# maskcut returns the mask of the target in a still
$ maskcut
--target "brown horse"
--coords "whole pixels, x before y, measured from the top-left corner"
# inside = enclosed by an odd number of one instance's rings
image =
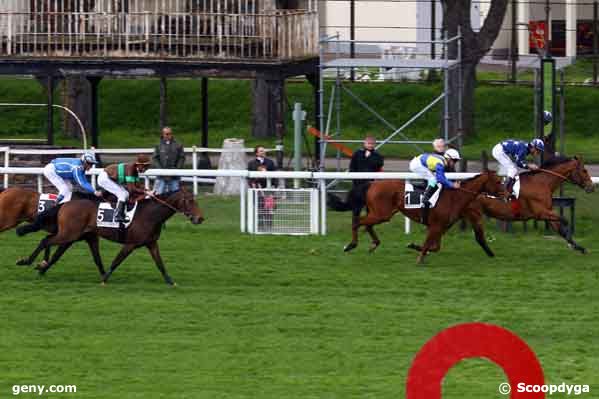
[[[11,187],[0,192],[0,232],[6,231],[15,227],[22,222],[27,221],[32,222],[37,214],[38,210],[39,193],[34,191],[16,187]]]
[[[18,187],[12,187],[0,191],[0,232],[12,229],[23,222],[33,222],[38,214],[38,205],[40,194],[35,191]],[[55,221],[51,220],[44,220],[41,226],[44,230],[49,231],[55,228]],[[76,192],[73,195],[73,199],[91,198],[87,194]],[[50,248],[48,247],[45,251],[44,259],[48,261]]]
[[[594,185],[588,172],[585,168],[582,159],[577,157],[571,158],[555,157],[544,163],[541,170],[520,174],[520,180],[521,188],[518,200],[507,202],[497,198],[481,195],[466,208],[464,216],[472,225],[479,243],[485,243],[482,216],[484,214],[501,220],[512,221],[523,221],[534,219],[549,222],[553,229],[563,237],[573,249],[585,253],[586,249],[579,245],[570,237],[566,220],[555,213],[552,208],[552,195],[563,182],[567,181],[579,186],[589,193],[594,191]]]
[[[484,192],[495,194],[502,193],[504,189],[499,178],[495,172],[485,171],[472,178],[463,181],[460,189],[445,189],[442,193],[437,205],[430,210],[427,237],[423,246],[419,246],[415,244],[410,244],[409,248],[421,251],[417,261],[421,264],[428,252],[434,252],[440,250],[441,237],[456,221],[460,219],[463,211],[470,202],[474,200],[479,193]],[[397,180],[378,180],[371,184],[366,195],[366,205],[368,212],[365,217],[353,218],[352,227],[352,241],[343,248],[346,252],[356,248],[358,244],[358,229],[364,225],[372,240],[370,251],[374,251],[381,243],[374,229],[374,226],[390,220],[397,212],[401,212],[413,221],[420,223],[421,209],[406,209],[404,205],[405,189],[405,181]]]
[[[140,201],[133,221],[127,230],[97,227],[96,220],[98,204],[88,200],[71,201],[63,205],[58,214],[57,233],[49,235],[41,241],[39,245],[29,258],[21,262],[25,264],[32,264],[40,252],[48,246],[57,245],[59,246],[49,263],[40,265],[38,269],[40,274],[45,274],[60,258],[67,249],[76,241],[83,239],[88,241],[95,262],[102,277],[102,283],[106,282],[110,276],[133,250],[145,246],[149,251],[164,279],[167,284],[174,285],[172,278],[167,273],[159,251],[158,241],[163,224],[177,212],[183,213],[194,224],[201,224],[204,219],[202,212],[197,205],[193,194],[185,190],[174,192]],[[98,236],[116,242],[123,244],[121,250],[112,263],[108,272],[104,271],[98,248]]]

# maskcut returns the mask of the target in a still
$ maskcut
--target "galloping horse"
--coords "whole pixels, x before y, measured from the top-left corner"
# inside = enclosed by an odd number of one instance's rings
[[[38,192],[18,187],[11,187],[0,191],[0,232],[12,229],[21,223],[26,221],[32,223],[38,214],[38,204],[40,196]],[[42,227],[48,232],[55,228],[55,221],[45,220]],[[91,198],[91,196],[84,193],[76,192],[72,194],[74,199]],[[48,247],[45,252],[44,259],[48,261],[50,248]]]
[[[134,218],[127,230],[97,227],[97,217],[98,204],[88,200],[81,200],[71,201],[63,205],[58,214],[57,227],[57,233],[49,235],[41,241],[37,248],[23,264],[32,264],[40,252],[49,246],[60,245],[48,263],[43,263],[38,268],[40,274],[45,274],[60,258],[67,249],[75,242],[81,239],[85,239],[96,244],[90,244],[91,251],[104,283],[131,252],[140,247],[145,246],[149,251],[164,279],[167,284],[174,285],[172,278],[168,275],[159,251],[158,241],[163,224],[177,212],[183,213],[194,224],[199,224],[203,222],[204,218],[195,201],[193,194],[185,190],[180,190],[140,201]],[[121,250],[113,261],[108,272],[105,272],[99,255],[98,236],[116,242],[123,244]]]
[[[582,188],[588,193],[593,192],[594,188],[592,180],[581,159],[577,157],[572,158],[554,157],[545,162],[540,170],[521,174],[520,179],[521,188],[518,200],[507,203],[497,198],[481,195],[466,208],[464,216],[472,225],[479,243],[484,248],[485,242],[482,217],[483,214],[502,220],[511,221],[524,221],[532,219],[548,221],[554,230],[569,243],[573,249],[585,254],[586,250],[569,237],[568,222],[552,211],[552,194],[564,181],[568,181]]]
[[[427,237],[423,246],[410,244],[409,248],[421,251],[417,261],[421,264],[427,253],[439,250],[442,236],[454,223],[462,217],[462,213],[466,206],[482,192],[487,192],[493,194],[498,194],[504,191],[501,181],[495,172],[485,171],[472,178],[463,181],[460,189],[448,189],[444,190],[436,206],[430,210]],[[358,243],[358,229],[364,225],[372,240],[370,251],[374,251],[380,244],[380,240],[374,230],[374,226],[388,221],[399,211],[414,221],[420,223],[421,209],[406,209],[404,205],[405,189],[405,181],[397,180],[378,180],[371,184],[366,195],[366,206],[369,213],[364,217],[354,218],[352,224],[352,241],[343,248],[346,252],[356,248]],[[350,210],[339,206],[336,210]]]
[[[11,187],[0,192],[0,232],[12,229],[22,222],[27,221],[32,222],[37,214],[38,210],[39,193],[34,191],[16,187]]]

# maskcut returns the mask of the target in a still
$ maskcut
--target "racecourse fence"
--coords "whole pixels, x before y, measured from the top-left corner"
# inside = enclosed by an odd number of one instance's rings
[[[374,173],[338,172],[284,171],[262,172],[243,170],[226,170],[222,169],[208,170],[180,169],[149,169],[146,173],[140,176],[145,180],[146,189],[150,187],[150,178],[155,177],[179,177],[183,178],[222,177],[240,178],[240,226],[241,232],[247,232],[247,207],[248,179],[280,179],[309,180],[317,183],[319,191],[320,224],[319,229],[321,235],[326,235],[327,217],[326,203],[327,187],[327,180],[354,180],[358,179],[377,180],[404,180],[408,182],[412,180],[421,180],[420,176],[414,173],[406,172],[382,172]],[[38,189],[40,193],[43,186],[43,168],[0,167],[0,174],[9,175],[37,175]],[[462,180],[474,177],[477,173],[448,173],[447,178],[454,180]],[[101,167],[88,170],[88,174],[92,175],[92,184],[96,184],[95,177],[102,171]],[[405,218],[405,232],[409,233],[411,229],[410,219]],[[592,177],[594,184],[599,184],[599,177]],[[4,187],[8,187],[7,183]]]

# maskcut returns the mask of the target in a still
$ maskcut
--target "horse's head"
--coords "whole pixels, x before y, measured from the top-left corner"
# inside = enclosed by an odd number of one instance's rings
[[[168,202],[172,206],[178,211],[182,213],[194,224],[201,224],[204,220],[202,210],[198,207],[193,193],[186,190],[183,187],[181,190],[175,193],[169,197]]]
[[[505,193],[505,188],[500,178],[495,171],[488,170],[484,170],[481,174],[481,176],[486,177],[483,187],[481,191],[495,196],[503,196]]]
[[[594,192],[595,188],[590,175],[584,165],[582,157],[574,156],[573,160],[575,163],[575,169],[570,173],[569,178],[570,181],[584,189],[588,193]]]

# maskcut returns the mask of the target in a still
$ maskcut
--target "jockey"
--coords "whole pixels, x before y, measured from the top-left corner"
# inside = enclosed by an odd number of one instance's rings
[[[424,193],[423,200],[423,205],[421,218],[423,223],[426,224],[429,208],[430,210],[430,199],[437,190],[437,184],[441,183],[444,187],[457,189],[461,186],[459,182],[450,182],[445,175],[445,170],[453,167],[456,161],[461,159],[458,151],[454,149],[448,149],[443,156],[436,154],[431,154],[425,153],[413,158],[409,165],[410,171],[419,175],[427,181],[427,187]]]
[[[91,193],[98,197],[102,196],[101,192],[95,190],[87,180],[85,176],[85,171],[89,170],[93,165],[97,164],[94,154],[90,152],[86,152],[79,158],[58,158],[53,160],[43,168],[43,174],[54,186],[58,191],[57,206],[52,207],[37,215],[33,223],[28,225],[22,226],[17,229],[17,233],[19,236],[33,232],[39,231],[46,220],[53,220],[56,216],[60,205],[70,201],[72,196],[73,182],[87,192]]]
[[[145,191],[137,186],[139,179],[139,173],[144,173],[149,167],[151,163],[150,157],[142,154],[137,156],[136,161],[131,163],[127,163],[113,164],[106,167],[98,176],[98,185],[117,197],[117,203],[115,209],[114,222],[127,223],[130,221],[126,218],[125,205],[131,194],[137,197],[145,195]]]
[[[544,151],[544,141],[535,137],[531,142],[527,143],[522,141],[510,139],[497,144],[492,151],[493,157],[506,169],[507,173],[506,192],[508,197],[512,195],[512,191],[516,176],[518,175],[518,168],[533,170],[539,169],[537,165],[526,162],[526,158],[529,154],[534,156]]]

